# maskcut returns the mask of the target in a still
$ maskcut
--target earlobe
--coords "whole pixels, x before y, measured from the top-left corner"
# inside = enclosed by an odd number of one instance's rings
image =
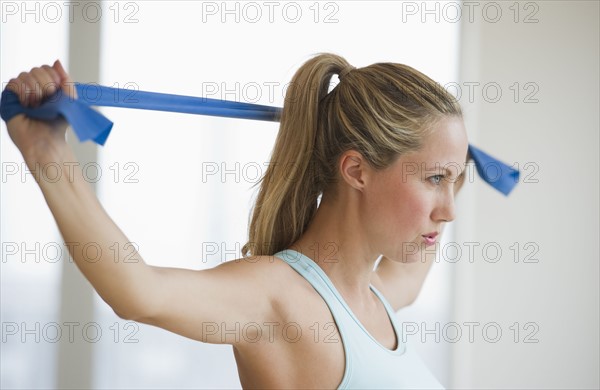
[[[345,182],[354,188],[362,191],[365,185],[366,178],[365,163],[365,159],[357,152],[352,150],[344,153],[340,158],[340,174]]]

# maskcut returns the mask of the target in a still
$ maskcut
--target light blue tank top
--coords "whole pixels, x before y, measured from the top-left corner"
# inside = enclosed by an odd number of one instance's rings
[[[331,281],[324,271],[310,258],[292,249],[286,249],[273,255],[286,262],[309,282],[322,297],[328,306],[337,325],[343,343],[346,360],[345,371],[338,389],[444,389],[428,369],[410,345],[403,341],[400,325],[390,304],[374,286],[370,285],[371,289],[381,301],[385,307],[394,329],[397,341],[397,348],[393,350],[387,349],[371,336],[351,310]]]

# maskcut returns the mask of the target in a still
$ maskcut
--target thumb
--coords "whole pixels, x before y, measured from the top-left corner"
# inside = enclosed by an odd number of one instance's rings
[[[60,78],[60,87],[68,96],[72,98],[77,99],[77,93],[74,82],[72,81],[70,77],[67,73],[58,58],[53,65],[53,67],[58,74]]]

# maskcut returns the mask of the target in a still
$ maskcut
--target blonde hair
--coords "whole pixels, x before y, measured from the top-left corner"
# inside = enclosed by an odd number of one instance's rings
[[[341,56],[331,53],[319,53],[302,65],[295,73],[286,94],[278,132],[268,169],[257,184],[261,185],[249,226],[249,240],[242,248],[242,256],[272,255],[294,243],[303,233],[317,210],[319,196],[326,191],[336,191],[332,184],[338,181],[337,160],[344,152],[351,149],[359,152],[374,169],[385,169],[402,154],[419,149],[434,123],[446,116],[462,116],[460,105],[452,95],[426,75],[406,65],[394,63],[377,63],[361,68],[354,68]],[[329,92],[332,75],[341,73],[340,82]]]

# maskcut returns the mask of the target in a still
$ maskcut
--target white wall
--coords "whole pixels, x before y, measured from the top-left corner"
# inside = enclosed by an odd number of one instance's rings
[[[598,268],[599,162],[599,3],[595,1],[536,1],[527,10],[521,1],[519,23],[514,23],[513,2],[500,2],[504,16],[495,24],[481,17],[481,5],[473,23],[462,23],[461,82],[498,83],[504,95],[496,104],[485,101],[495,98],[491,92],[484,98],[479,87],[472,104],[462,100],[471,142],[510,164],[519,163],[523,175],[533,182],[521,182],[507,199],[476,178],[459,200],[459,218],[455,225],[458,242],[476,242],[480,244],[472,263],[461,261],[455,267],[455,321],[461,324],[468,321],[479,322],[473,343],[462,340],[454,345],[454,388],[599,388],[599,311]],[[495,263],[487,262],[480,251],[485,244],[495,242],[503,249],[502,257]],[[502,337],[497,343],[484,339],[481,330],[486,323],[502,329]],[[537,103],[524,103],[525,95],[535,90],[524,87],[527,82],[535,83]],[[515,103],[514,91],[509,88],[516,82],[520,83],[520,95]],[[524,17],[534,12],[538,23],[523,23]],[[523,263],[525,256],[534,253],[538,263]],[[521,251],[518,259],[511,247],[516,242]],[[488,337],[496,336],[490,326]],[[495,256],[491,249],[487,257]]]

